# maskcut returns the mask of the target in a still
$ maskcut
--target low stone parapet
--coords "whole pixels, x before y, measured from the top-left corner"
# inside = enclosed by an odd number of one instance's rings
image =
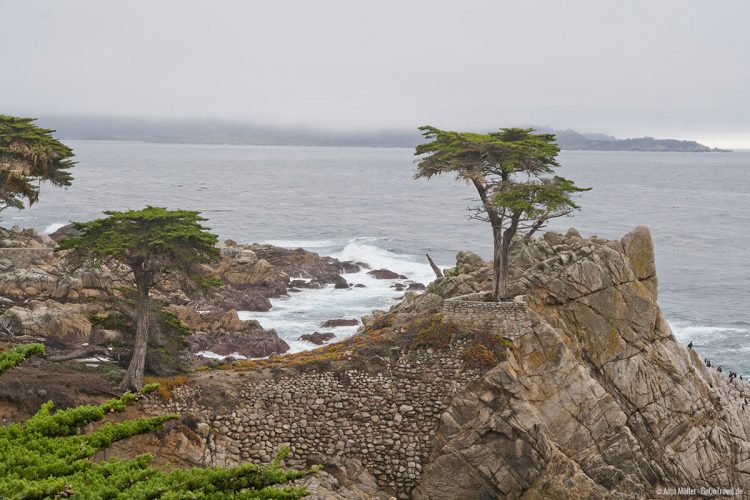
[[[501,302],[490,302],[486,300],[492,295],[488,292],[479,292],[444,300],[442,311],[444,320],[474,331],[486,331],[511,339],[530,329],[527,304],[524,296],[518,296],[513,301]]]

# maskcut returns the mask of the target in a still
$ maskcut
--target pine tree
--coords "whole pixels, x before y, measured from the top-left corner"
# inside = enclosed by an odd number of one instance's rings
[[[63,240],[57,250],[72,250],[70,259],[100,263],[111,261],[127,266],[132,272],[137,291],[137,326],[132,359],[121,385],[122,390],[140,389],[143,385],[146,352],[148,343],[150,290],[162,279],[168,276],[183,278],[194,273],[196,265],[216,259],[220,253],[215,245],[219,239],[199,223],[205,220],[196,211],[168,209],[150,206],[140,210],[132,210],[123,212],[105,211],[107,217],[87,222],[73,224],[82,234]]]
[[[31,205],[38,201],[40,182],[48,182],[59,187],[70,186],[73,180],[68,170],[74,166],[72,150],[52,137],[53,130],[42,128],[33,124],[34,119],[0,115],[0,211],[10,207],[20,209],[24,208],[24,199]]]
[[[427,178],[446,173],[456,174],[457,179],[472,183],[480,199],[480,205],[474,208],[472,218],[490,223],[493,233],[493,281],[492,300],[498,301],[506,298],[509,275],[509,259],[511,247],[521,241],[528,240],[551,219],[567,215],[579,208],[571,196],[589,189],[576,187],[573,181],[552,174],[559,165],[556,159],[559,149],[552,134],[535,134],[532,129],[508,128],[486,134],[446,131],[429,126],[419,128],[428,142],[417,146],[415,155],[421,156],[415,178]]]

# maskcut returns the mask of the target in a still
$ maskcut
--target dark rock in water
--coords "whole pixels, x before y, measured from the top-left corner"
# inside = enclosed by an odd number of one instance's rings
[[[385,269],[380,269],[376,270],[370,271],[366,274],[373,276],[377,279],[406,279],[406,276],[401,275],[389,270]]]
[[[271,305],[270,300],[261,293],[253,290],[232,290],[232,293],[222,294],[223,302],[222,301],[223,310],[252,311],[267,311],[271,309]]]
[[[183,324],[195,332],[187,339],[192,352],[210,351],[223,356],[227,356],[236,353],[248,357],[260,357],[287,352],[289,345],[283,340],[279,338],[274,330],[266,330],[255,320],[240,320],[235,311],[231,311],[225,314],[211,313],[201,315],[187,308],[180,308],[172,307],[171,311],[175,313]]]
[[[335,258],[320,256],[318,254],[301,249],[286,249],[263,244],[247,245],[259,259],[267,260],[274,268],[284,271],[289,277],[309,277],[322,284],[330,284],[335,282],[335,278],[343,273],[359,272],[360,268],[356,264],[349,262],[341,262]]]
[[[338,263],[340,272],[345,273],[355,273],[360,271],[362,267],[362,263],[357,263],[349,261],[345,261]]]
[[[353,286],[356,288],[366,288],[366,285],[358,283]]]
[[[289,288],[288,287],[287,292],[292,292],[294,293],[301,292],[301,290],[297,288]]]
[[[424,284],[420,283],[413,282],[408,285],[407,290],[411,291],[416,290],[425,290],[426,288]]]
[[[337,289],[348,289],[349,285],[346,279],[341,276],[337,276],[334,282],[334,288]]]
[[[344,326],[354,326],[359,324],[359,321],[356,319],[332,319],[323,323],[320,327],[327,328],[337,327]]]
[[[306,334],[299,337],[299,340],[307,341],[317,345],[322,345],[327,341],[335,338],[335,334],[331,332],[326,332],[322,333],[317,331],[311,334]]]
[[[316,289],[322,288],[322,284],[316,281],[310,281],[298,279],[294,279],[289,282],[289,286],[297,288]]]
[[[402,283],[396,283],[390,286],[393,288],[397,291],[402,291],[407,287]]]
[[[57,243],[71,237],[78,236],[82,233],[75,228],[73,224],[69,224],[60,228],[48,236]]]

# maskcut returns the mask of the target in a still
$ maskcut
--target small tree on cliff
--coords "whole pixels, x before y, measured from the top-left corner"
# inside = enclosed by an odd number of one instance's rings
[[[71,149],[52,137],[53,130],[41,128],[33,124],[34,119],[0,115],[0,211],[10,207],[22,209],[26,199],[30,206],[38,200],[40,182],[49,182],[56,186],[70,186],[72,177],[68,171],[75,163],[71,160],[73,153]]]
[[[428,178],[445,173],[454,173],[458,179],[473,183],[482,204],[474,208],[472,218],[488,222],[492,225],[494,247],[492,300],[497,301],[506,298],[509,273],[509,254],[514,243],[527,240],[551,219],[566,215],[579,208],[572,199],[572,195],[588,189],[576,187],[573,181],[551,174],[558,165],[556,158],[559,151],[554,135],[532,133],[534,129],[508,128],[486,134],[445,131],[429,126],[419,127],[428,142],[416,147],[416,155],[421,156],[415,178]]]
[[[82,234],[62,241],[59,250],[73,249],[72,258],[81,261],[92,261],[99,263],[114,261],[128,267],[133,275],[137,291],[137,311],[136,332],[132,359],[121,385],[122,389],[140,389],[143,385],[145,361],[149,332],[149,313],[150,291],[159,280],[169,276],[180,278],[192,275],[197,264],[213,261],[218,257],[217,237],[199,223],[207,219],[200,217],[198,212],[185,210],[168,210],[164,208],[150,206],[141,210],[120,212],[112,211],[105,212],[108,217],[82,223],[73,223]]]

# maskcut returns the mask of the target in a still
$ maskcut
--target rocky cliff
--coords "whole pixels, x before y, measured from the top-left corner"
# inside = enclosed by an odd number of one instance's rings
[[[669,488],[720,489],[750,489],[750,416],[745,408],[750,389],[742,379],[729,381],[716,370],[705,366],[697,353],[676,342],[657,304],[657,282],[653,246],[648,229],[640,226],[619,241],[581,238],[573,229],[566,236],[550,233],[516,254],[514,292],[527,295],[532,330],[515,338],[507,358],[457,395],[441,418],[435,446],[413,497],[422,499],[461,498],[471,491],[473,498],[601,498],[652,497]],[[461,255],[458,267],[431,287],[433,293],[449,295],[457,288],[482,288],[490,268],[474,256]]]

